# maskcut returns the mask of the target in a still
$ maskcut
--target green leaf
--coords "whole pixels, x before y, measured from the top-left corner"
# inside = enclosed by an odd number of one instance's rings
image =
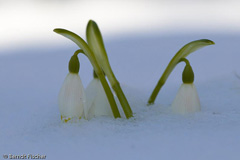
[[[103,40],[101,33],[96,23],[92,20],[91,20],[88,22],[86,34],[87,40],[87,41],[97,60],[99,64],[103,70],[112,86],[117,96],[125,114],[127,118],[129,118],[133,116],[133,114],[130,106],[121,88],[119,83],[116,78],[110,66]]]
[[[115,83],[114,82],[116,79],[115,75],[114,75],[109,62],[106,50],[104,44],[102,36],[100,31],[96,23],[92,20],[91,19],[88,23],[86,33],[87,40],[88,44],[96,58],[100,66],[101,66],[108,78],[111,83]]]
[[[165,83],[170,74],[176,66],[181,58],[185,58],[186,57],[193,52],[201,48],[206,46],[216,44],[212,41],[207,39],[203,39],[199,40],[193,41],[187,44],[180,49],[171,60],[161,77],[153,91],[148,101],[148,104],[153,104],[161,88]]]

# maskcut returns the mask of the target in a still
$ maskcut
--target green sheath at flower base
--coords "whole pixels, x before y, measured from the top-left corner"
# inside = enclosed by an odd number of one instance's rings
[[[153,104],[160,90],[165,83],[170,74],[179,62],[180,59],[183,58],[187,57],[189,54],[205,46],[216,44],[212,41],[207,39],[202,39],[200,40],[193,41],[187,44],[180,49],[171,60],[164,72],[159,80],[150,97],[148,101],[148,105]]]
[[[64,29],[54,29],[54,33],[55,32],[71,40],[79,46],[82,50],[77,50],[80,52],[78,53],[83,53],[87,56],[91,63],[93,67],[101,82],[107,97],[112,110],[113,114],[115,118],[119,118],[121,117],[115,101],[114,97],[110,88],[105,78],[104,74],[95,57],[91,50],[88,46],[86,42],[80,37],[74,33]]]
[[[111,85],[117,96],[121,105],[126,116],[126,118],[129,118],[133,116],[133,114],[130,106],[123,92],[121,87],[114,74],[109,63],[103,40],[101,33],[97,25],[94,21],[91,20],[88,22],[86,34],[87,38],[87,41],[95,56],[99,64],[102,68],[104,72],[105,72],[108,79],[111,84]]]
[[[189,62],[186,58],[182,58],[180,61],[180,62],[183,61],[187,64],[186,65],[183,71],[182,75],[182,79],[183,83],[190,83],[190,84],[194,82],[194,73],[191,66]]]
[[[74,54],[71,58],[69,62],[69,65],[68,69],[69,67],[69,72],[74,73],[78,73],[79,71],[80,65],[79,60],[77,56],[77,55]]]
[[[194,73],[191,66],[190,65],[186,65],[182,74],[182,79],[183,83],[193,83],[194,81]]]

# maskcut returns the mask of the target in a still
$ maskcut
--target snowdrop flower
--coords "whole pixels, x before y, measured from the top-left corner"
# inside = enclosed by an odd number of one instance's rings
[[[61,115],[61,119],[65,122],[66,122],[73,118],[79,118],[79,119],[83,116],[85,101],[85,95],[83,86],[79,75],[78,74],[80,66],[77,54],[74,54],[71,58],[69,62],[69,72],[65,79],[59,94],[58,100],[59,104],[59,108]]]
[[[111,107],[106,96],[106,94],[104,90],[100,81],[94,71],[94,78],[87,87],[86,90],[86,95],[87,99],[85,108],[84,109],[85,118],[89,120],[90,119],[94,117],[101,116],[109,116],[113,117],[113,113],[112,112]]]
[[[196,88],[193,82],[194,80],[194,74],[192,68],[189,63],[185,58],[184,60],[186,63],[182,76],[183,83],[178,91],[178,92],[172,104],[172,111],[176,113],[183,114],[196,112],[201,110],[200,102],[199,99]]]

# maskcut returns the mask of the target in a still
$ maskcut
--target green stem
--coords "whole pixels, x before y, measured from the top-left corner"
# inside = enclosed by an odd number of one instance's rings
[[[128,119],[134,116],[133,115],[133,114],[130,106],[123,92],[121,87],[120,86],[119,82],[117,80],[115,84],[114,82],[114,86],[113,84],[112,87],[116,94],[122,107],[126,117]]]
[[[119,111],[117,107],[117,105],[114,98],[113,94],[107,82],[103,73],[99,73],[101,74],[97,74],[99,79],[101,82],[107,97],[112,110],[112,112],[115,118],[121,118]]]
[[[80,49],[79,52],[80,53],[83,51],[83,53],[85,53],[90,61],[93,67],[101,82],[107,97],[112,110],[113,114],[115,118],[119,118],[121,117],[116,103],[112,92],[106,80],[103,72],[102,71],[102,70],[97,62],[97,61],[94,55],[91,50],[88,46],[86,42],[80,37],[74,33],[64,29],[54,29],[54,33],[55,32],[71,40],[79,46],[82,50],[82,51]]]
[[[181,58],[185,58],[186,57],[191,53],[203,47],[209,45],[211,45],[216,44],[212,41],[207,39],[203,39],[199,40],[193,41],[187,44],[180,49],[171,60],[161,77],[153,91],[148,101],[148,105],[149,105],[153,104],[160,90],[165,83],[170,74],[176,66]]]
[[[111,74],[107,74],[107,76],[112,87],[116,94],[121,105],[127,119],[131,118],[132,116],[133,118],[133,113],[131,108],[125,95],[120,85],[120,84],[116,78],[109,64],[109,72],[107,72]]]
[[[165,83],[163,80],[163,78],[160,78],[160,79],[157,84],[152,93],[148,101],[148,105],[150,105],[154,104],[154,102],[160,90]]]
[[[181,58],[178,63],[183,62],[187,63],[186,64],[186,65],[190,65],[190,62],[185,58]]]
[[[75,51],[74,55],[78,55],[79,53],[83,53],[85,55],[84,51],[81,49],[79,49]]]

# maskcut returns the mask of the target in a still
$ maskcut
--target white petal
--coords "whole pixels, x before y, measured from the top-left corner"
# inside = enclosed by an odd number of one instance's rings
[[[87,87],[86,90],[87,102],[86,106],[84,110],[85,117],[86,119],[90,119],[95,116],[113,116],[113,114],[109,103],[104,90],[101,83],[99,79],[94,78],[91,82]]]
[[[66,77],[63,84],[59,94],[59,109],[62,116],[65,117],[69,118],[78,117],[78,118],[82,117],[85,103],[85,95],[83,86],[80,78],[78,74],[69,73]]]
[[[178,92],[173,102],[171,107],[173,112],[183,114],[187,113],[191,113],[196,112],[201,110],[201,108],[199,98],[197,92],[197,91],[194,84],[182,84],[178,91]]]

